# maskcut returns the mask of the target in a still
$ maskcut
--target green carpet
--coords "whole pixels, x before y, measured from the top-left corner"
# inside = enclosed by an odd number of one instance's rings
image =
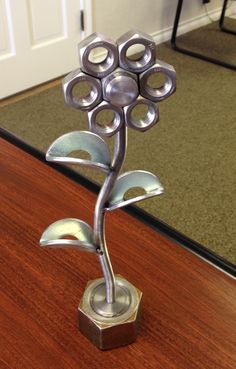
[[[145,169],[158,175],[165,188],[165,195],[139,203],[140,207],[232,262],[236,263],[236,232],[235,221],[236,195],[235,191],[236,165],[235,159],[236,145],[235,135],[236,131],[236,72],[180,54],[170,49],[169,44],[162,44],[157,47],[157,57],[175,66],[177,74],[177,91],[173,96],[160,104],[160,123],[144,134],[129,129],[128,152],[123,170]],[[61,87],[59,86],[9,106],[2,108],[0,116],[2,126],[40,149],[45,150],[58,137],[64,133],[74,130],[87,129],[86,115],[64,105]],[[200,48],[207,52],[236,64],[236,37],[218,31],[213,24],[180,37],[181,45],[194,45],[194,49]],[[77,169],[91,178],[101,182],[103,177],[97,171]],[[236,21],[232,22],[236,30]]]

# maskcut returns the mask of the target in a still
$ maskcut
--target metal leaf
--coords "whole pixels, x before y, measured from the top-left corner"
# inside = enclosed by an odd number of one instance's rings
[[[94,133],[87,131],[74,131],[63,135],[53,142],[49,148],[46,154],[46,159],[49,161],[59,162],[69,164],[77,164],[90,167],[97,168],[107,171],[109,170],[110,162],[111,162],[109,150],[105,141],[99,136]],[[76,150],[81,150],[86,152],[90,155],[91,159],[87,160],[73,157],[69,155]]]
[[[53,248],[57,248],[68,247],[77,248],[84,251],[92,252],[96,252],[96,248],[93,243],[92,230],[90,226],[86,223],[78,219],[72,218],[64,218],[66,219],[59,220],[51,224],[44,232],[41,237],[40,242],[40,246],[47,246]],[[66,237],[73,237],[77,239],[66,239]]]
[[[118,177],[117,181],[111,193],[108,201],[109,201],[108,208],[107,206],[106,210],[110,211],[127,205],[133,203],[161,194],[165,191],[159,180],[156,176],[149,172],[140,170],[136,170],[138,171],[133,171],[127,172]],[[145,194],[126,200],[124,199],[125,193],[130,189],[139,187],[145,190]]]

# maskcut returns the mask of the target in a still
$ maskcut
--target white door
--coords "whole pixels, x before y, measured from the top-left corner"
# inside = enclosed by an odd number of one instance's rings
[[[80,24],[80,6],[81,0],[0,0],[0,99],[13,94],[62,75],[78,67],[77,45],[81,37]]]

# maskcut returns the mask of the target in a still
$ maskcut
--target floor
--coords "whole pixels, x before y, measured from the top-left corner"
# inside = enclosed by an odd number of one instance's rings
[[[47,90],[60,84],[62,80],[63,77],[61,77],[48,82],[47,82],[37,86],[33,87],[32,88],[14,95],[1,100],[0,101],[0,108],[10,105],[22,100],[31,96],[33,96],[39,93]]]

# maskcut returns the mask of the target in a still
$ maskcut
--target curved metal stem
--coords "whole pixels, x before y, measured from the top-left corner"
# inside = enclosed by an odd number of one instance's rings
[[[102,187],[98,196],[95,209],[94,220],[94,241],[97,246],[99,250],[99,259],[103,272],[105,280],[106,286],[106,299],[107,303],[115,303],[115,279],[107,248],[105,236],[105,205],[108,200],[111,191],[114,185],[122,166],[125,158],[127,140],[126,127],[124,123],[121,129],[115,136],[115,141],[114,156],[110,171]]]

